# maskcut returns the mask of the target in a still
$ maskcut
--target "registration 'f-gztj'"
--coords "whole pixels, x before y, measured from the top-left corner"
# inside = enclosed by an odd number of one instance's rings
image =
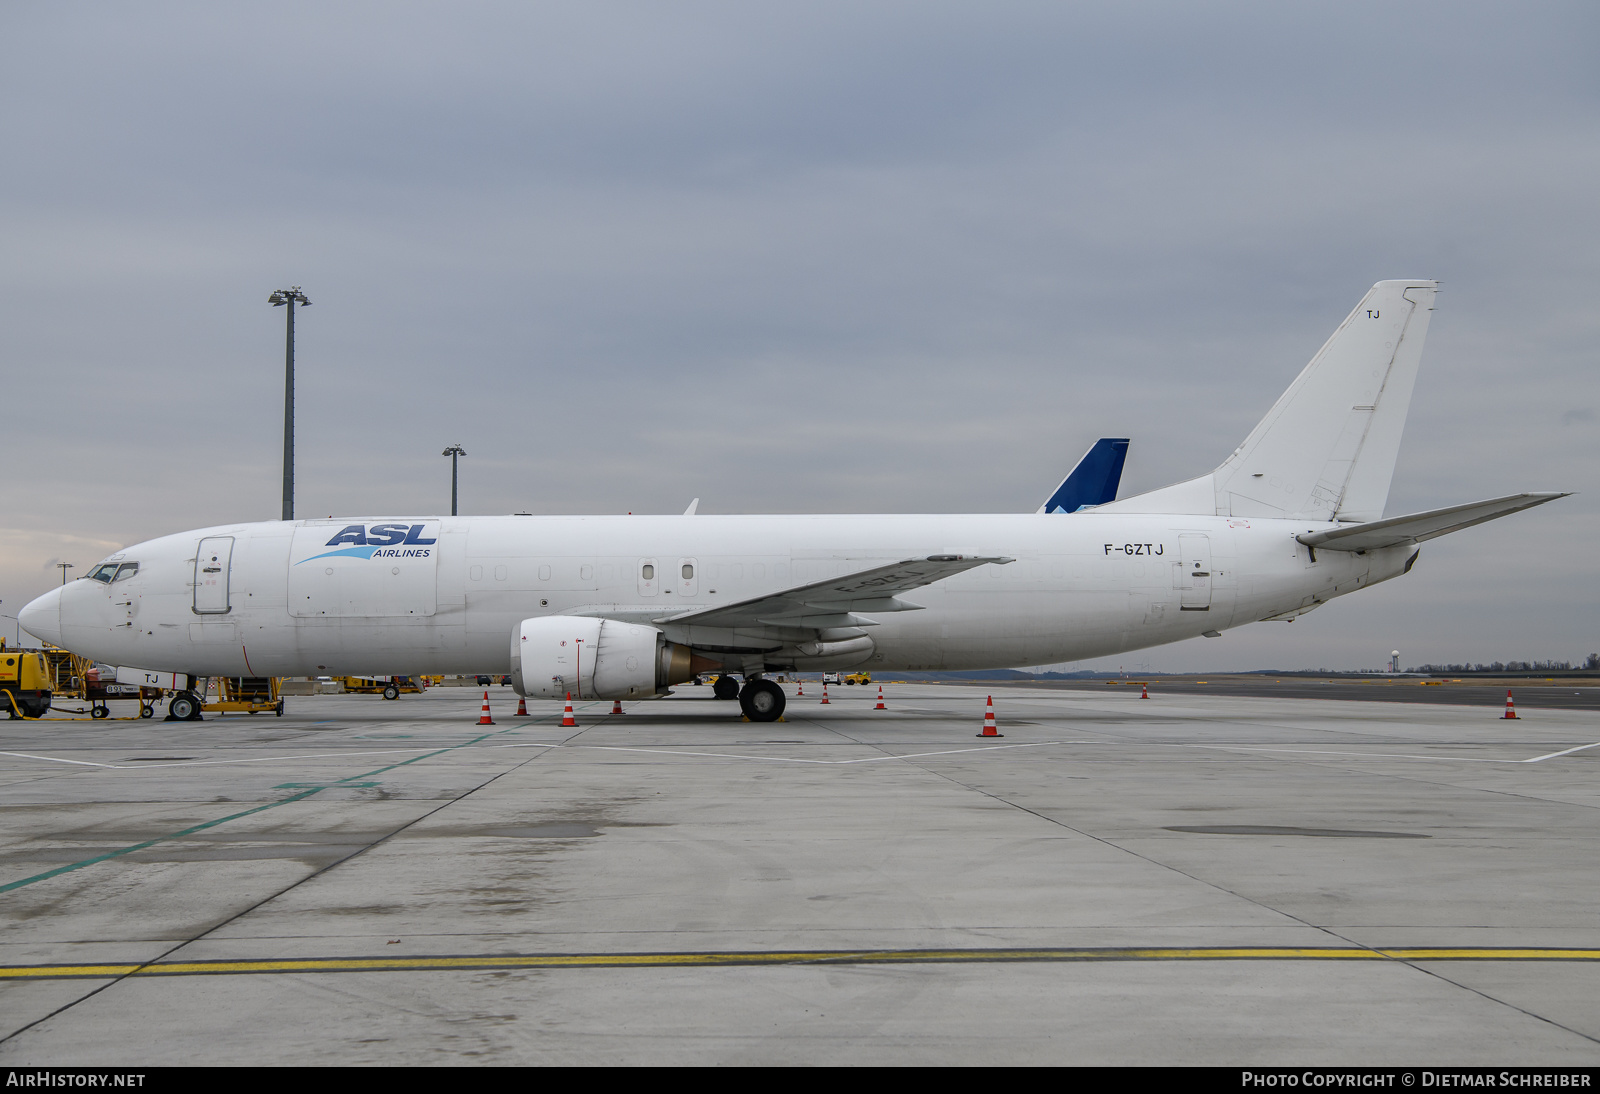
[[[1424,541],[1563,496],[1527,493],[1384,519],[1384,509],[1436,291],[1432,281],[1398,280],[1376,284],[1239,447],[1216,470],[1172,486],[1070,513],[955,515],[699,516],[555,517],[399,517],[236,524],[171,535],[130,547],[23,609],[26,630],[97,661],[195,677],[509,672],[519,693],[540,698],[638,699],[710,670],[743,674],[740,707],[753,721],[775,720],[784,710],[783,690],[763,675],[785,670],[961,670],[1064,662],[1162,644],[1256,622],[1292,620],[1326,601],[1409,572]]]

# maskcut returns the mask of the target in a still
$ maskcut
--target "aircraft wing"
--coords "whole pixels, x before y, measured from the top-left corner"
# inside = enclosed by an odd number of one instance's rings
[[[1362,551],[1408,543],[1418,543],[1566,496],[1566,492],[1535,492],[1518,494],[1409,515],[1352,525],[1321,532],[1300,534],[1297,541],[1314,548],[1347,551]]]
[[[896,593],[909,591],[986,564],[1007,564],[1013,558],[948,555],[936,555],[901,561],[735,603],[656,618],[657,623],[724,628],[784,628],[815,629],[872,625],[875,621],[855,615],[857,611],[886,612],[919,610],[921,606],[896,599]]]

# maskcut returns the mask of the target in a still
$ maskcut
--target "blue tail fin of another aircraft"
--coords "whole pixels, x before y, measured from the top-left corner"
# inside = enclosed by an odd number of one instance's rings
[[[1085,508],[1106,504],[1116,498],[1129,444],[1128,438],[1102,438],[1093,445],[1040,509],[1040,514],[1075,513]]]

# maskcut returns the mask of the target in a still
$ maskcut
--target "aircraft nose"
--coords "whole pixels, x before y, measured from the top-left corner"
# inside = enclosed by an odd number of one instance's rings
[[[61,640],[60,607],[62,590],[57,588],[37,598],[22,608],[18,614],[18,620],[23,630],[52,644],[59,645]]]

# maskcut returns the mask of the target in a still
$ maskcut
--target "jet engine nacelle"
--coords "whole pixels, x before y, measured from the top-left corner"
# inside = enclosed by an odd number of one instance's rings
[[[513,687],[526,697],[559,699],[570,693],[574,699],[635,699],[656,695],[670,685],[693,678],[689,648],[668,642],[661,631],[653,627],[587,617],[547,616],[525,619],[512,636],[511,662]]]

